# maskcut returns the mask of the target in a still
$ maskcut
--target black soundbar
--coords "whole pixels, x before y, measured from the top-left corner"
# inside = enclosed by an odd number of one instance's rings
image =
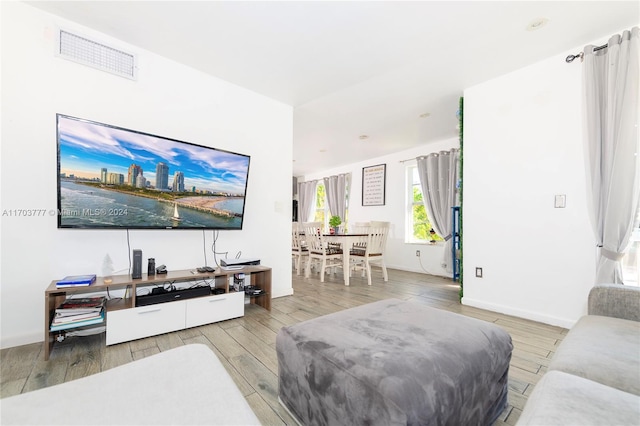
[[[198,297],[207,296],[211,294],[211,288],[208,286],[203,286],[201,287],[196,287],[192,288],[175,290],[157,294],[151,294],[139,296],[136,296],[136,307],[169,302],[178,300],[187,299]]]

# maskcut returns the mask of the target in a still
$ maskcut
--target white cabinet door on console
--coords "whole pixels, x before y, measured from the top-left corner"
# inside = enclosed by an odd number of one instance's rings
[[[185,300],[187,305],[186,318],[186,328],[197,326],[239,317],[244,316],[244,292],[239,292],[235,293],[229,293],[207,297],[197,298]]]
[[[186,301],[177,301],[145,306],[129,309],[107,312],[107,321],[106,344],[109,345],[174,331],[184,329],[185,317]]]

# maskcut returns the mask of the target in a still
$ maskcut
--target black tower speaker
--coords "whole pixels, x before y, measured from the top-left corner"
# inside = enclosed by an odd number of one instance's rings
[[[298,202],[297,200],[293,200],[292,207],[292,220],[293,222],[297,222],[298,220]]]
[[[142,277],[142,251],[138,249],[134,249],[133,252],[133,266],[132,273],[131,275],[132,279],[141,279]]]

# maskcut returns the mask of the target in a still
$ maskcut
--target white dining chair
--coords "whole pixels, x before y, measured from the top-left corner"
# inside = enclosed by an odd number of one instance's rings
[[[362,247],[352,248],[350,255],[350,270],[361,270],[364,276],[366,272],[368,285],[372,285],[371,272],[371,268],[372,264],[381,267],[384,281],[388,282],[388,275],[384,259],[387,239],[391,222],[371,221],[367,229],[367,234],[366,245],[363,252]]]
[[[368,233],[368,230],[370,222],[356,222],[350,230],[350,233],[359,234],[364,234]],[[355,250],[358,250],[364,253],[366,249],[366,241],[361,241],[363,242],[358,242],[353,244],[351,248],[352,252]]]
[[[322,233],[322,224],[319,222],[303,224],[304,232],[309,254],[309,259],[306,266],[305,273],[305,277],[309,277],[311,269],[312,263],[316,263],[320,265],[321,282],[324,282],[325,271],[331,268],[335,274],[336,267],[343,267],[343,254],[342,249],[333,248],[328,245]]]
[[[297,275],[300,275],[301,269],[303,265],[303,259],[308,257],[309,253],[308,249],[304,240],[303,232],[301,230],[301,225],[297,222],[292,222],[292,256],[294,263]]]

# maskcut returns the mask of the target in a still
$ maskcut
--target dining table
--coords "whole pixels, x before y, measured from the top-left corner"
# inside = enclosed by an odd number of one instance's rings
[[[343,268],[344,282],[345,286],[350,286],[350,253],[351,249],[355,243],[366,243],[368,237],[368,233],[335,233],[333,234],[323,234],[323,237],[327,242],[341,244],[343,253]]]

